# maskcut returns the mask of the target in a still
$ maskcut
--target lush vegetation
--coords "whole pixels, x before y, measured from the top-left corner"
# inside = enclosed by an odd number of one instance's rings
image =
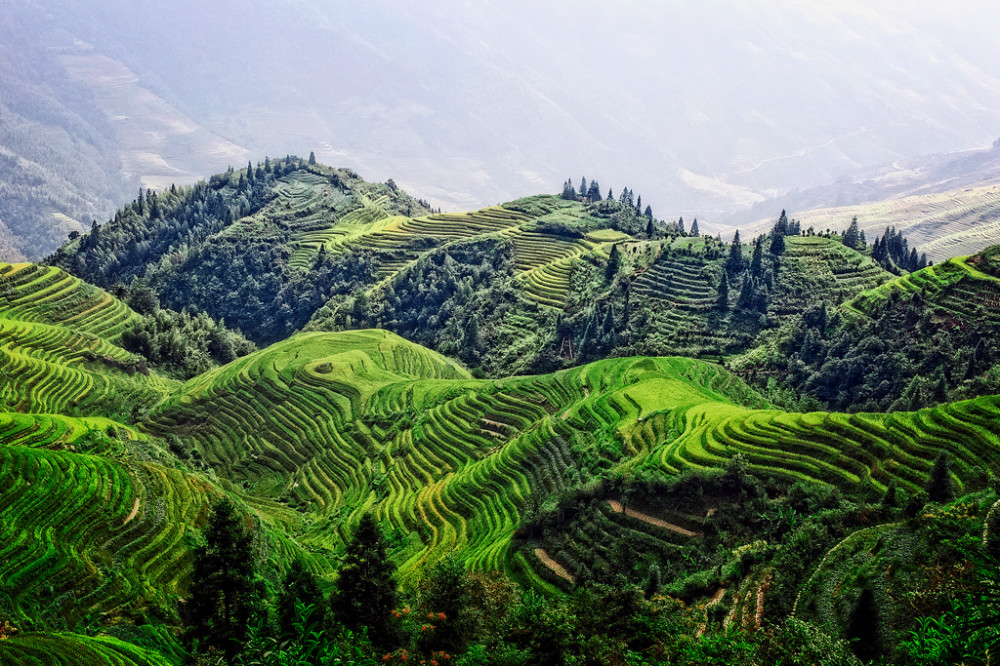
[[[195,188],[142,196],[127,210],[58,251],[52,262],[101,282],[108,292],[53,266],[0,264],[0,663],[201,664],[383,663],[518,664],[732,663],[736,664],[987,663],[998,611],[1000,395],[996,395],[997,249],[908,272],[893,231],[871,248],[860,233],[818,234],[781,215],[766,236],[726,243],[655,217],[628,188],[606,197],[595,182],[462,215],[432,213],[388,184],[366,184],[354,175],[291,158],[225,174]]]

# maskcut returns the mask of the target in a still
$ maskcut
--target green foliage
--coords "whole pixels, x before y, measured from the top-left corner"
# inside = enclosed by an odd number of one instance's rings
[[[276,606],[278,623],[282,635],[287,638],[303,634],[308,627],[314,625],[322,628],[325,624],[327,602],[319,588],[317,578],[305,566],[300,559],[296,559],[292,563],[280,589]]]
[[[952,501],[955,497],[954,485],[951,476],[948,453],[942,452],[936,457],[928,479],[925,488],[931,501],[935,502],[944,503]]]
[[[244,650],[244,644],[251,626],[257,622],[262,609],[262,588],[257,576],[256,557],[253,551],[251,535],[245,525],[245,520],[231,500],[224,498],[214,505],[205,534],[205,543],[195,550],[190,596],[183,610],[187,627],[186,638],[196,651],[203,652],[213,649],[221,651],[231,660]]]
[[[365,627],[373,644],[381,648],[393,646],[398,638],[390,616],[397,603],[396,584],[392,578],[395,568],[388,559],[386,543],[379,525],[370,513],[364,513],[348,545],[343,562],[338,571],[337,587],[330,599],[330,606],[333,617],[346,627],[355,631]]]

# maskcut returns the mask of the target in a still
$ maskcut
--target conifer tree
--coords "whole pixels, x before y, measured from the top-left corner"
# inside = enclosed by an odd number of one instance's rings
[[[373,645],[382,648],[391,646],[395,638],[394,628],[391,622],[391,612],[396,605],[396,585],[392,578],[396,567],[388,559],[387,546],[380,527],[370,513],[364,513],[346,550],[345,558],[339,570],[337,589],[331,597],[330,604],[333,615],[341,624],[353,630],[359,631],[366,626]]]
[[[647,222],[646,229],[646,234],[647,238],[652,239],[654,234],[654,227],[652,218],[650,217]]]
[[[588,189],[587,179],[584,177],[582,177],[579,189],[579,196],[584,197],[587,195]]]
[[[678,229],[681,235],[686,235],[685,232],[685,227],[683,217],[680,217],[678,221]]]
[[[942,503],[950,502],[954,499],[955,495],[952,479],[950,472],[949,458],[947,452],[942,451],[936,458],[925,488],[931,501]]]
[[[644,210],[643,214],[647,219],[652,220],[653,218],[653,212],[650,205],[647,205]]]
[[[718,294],[716,302],[718,309],[724,311],[728,309],[729,303],[729,284],[727,272],[723,272],[721,280],[718,289]]]
[[[700,235],[699,229],[698,222],[697,218],[695,218],[692,223],[690,231],[690,235],[696,237]]]
[[[859,231],[857,217],[854,216],[848,228],[845,232],[843,238],[843,245],[849,248],[857,249],[859,242]]]
[[[214,504],[205,533],[205,543],[195,550],[193,572],[189,598],[184,610],[187,627],[186,637],[197,651],[213,647],[224,652],[230,661],[241,652],[251,624],[258,619],[261,611],[262,587],[256,576],[256,568],[251,536],[235,506],[227,497]]]
[[[613,192],[611,188],[609,188],[607,196],[607,200],[613,202],[614,200]]]
[[[763,276],[763,236],[759,236],[755,239],[750,268],[750,274],[759,279]]]
[[[733,240],[731,244],[728,257],[726,263],[726,269],[729,274],[736,275],[742,271],[743,267],[742,245],[739,230],[736,230]]]
[[[618,244],[614,244],[612,248],[606,268],[605,278],[606,282],[610,283],[618,273],[621,265],[621,255]]]

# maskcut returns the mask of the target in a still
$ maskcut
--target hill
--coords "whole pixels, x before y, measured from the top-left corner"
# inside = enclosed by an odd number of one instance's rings
[[[719,240],[684,229],[683,220],[661,222],[626,187],[617,199],[603,199],[598,183],[591,183],[587,194],[540,195],[473,212],[457,214],[432,213],[391,184],[368,184],[352,173],[288,158],[217,176],[193,188],[142,197],[108,223],[61,247],[49,261],[106,288],[140,279],[169,308],[194,307],[236,327],[257,343],[275,342],[296,330],[336,330],[380,326],[460,359],[476,371],[490,375],[550,371],[609,355],[682,354],[714,358],[747,350],[759,333],[815,302],[838,302],[890,278],[876,263],[830,237],[793,235],[778,254],[766,252],[750,282],[743,279],[752,262],[752,246],[737,247],[740,262],[726,262],[727,249]],[[718,292],[723,272],[728,273],[730,301],[720,309]]]
[[[995,343],[1000,324],[997,313],[999,278],[995,260],[1000,247],[994,245],[976,256],[959,257],[904,275],[845,301],[836,311],[820,307],[793,319],[732,365],[745,376],[776,376],[788,386],[837,409],[906,409],[997,391],[1000,350]]]
[[[649,572],[644,553],[652,553],[679,578],[676,593],[691,599],[711,592],[715,561],[702,559],[703,544],[691,536],[718,527],[737,540],[743,532],[723,526],[732,499],[725,478],[769,477],[785,491],[795,482],[836,488],[858,499],[880,494],[891,486],[917,497],[936,453],[950,452],[954,484],[960,491],[977,488],[996,457],[1000,402],[992,396],[895,414],[788,413],[775,409],[739,378],[715,364],[680,357],[607,359],[545,375],[480,380],[451,360],[385,330],[301,333],[181,383],[68,360],[57,344],[71,320],[100,329],[102,317],[76,317],[103,302],[125,320],[137,316],[119,301],[52,268],[27,266],[7,268],[9,323],[27,327],[26,339],[56,340],[40,380],[20,398],[38,411],[96,412],[115,409],[116,401],[65,402],[66,386],[132,381],[149,396],[139,410],[123,411],[119,422],[96,416],[0,414],[0,508],[8,549],[0,597],[23,632],[0,644],[0,658],[11,659],[42,649],[92,655],[93,663],[128,663],[136,644],[175,664],[184,652],[172,630],[180,621],[176,609],[190,576],[193,549],[211,503],[224,496],[234,498],[255,533],[255,559],[273,585],[298,558],[327,586],[333,583],[346,540],[361,513],[371,510],[384,526],[402,584],[412,586],[434,563],[451,556],[473,571],[503,570],[524,585],[558,595],[573,580],[604,576],[612,552],[632,553],[622,575],[639,583]],[[671,489],[658,506],[641,493],[653,479],[686,478],[707,473],[705,503],[696,508]],[[46,281],[71,284],[32,293],[77,294],[60,308],[44,297],[21,303],[9,294]],[[742,598],[758,594],[761,578],[734,573]],[[600,501],[587,511],[560,509],[588,496]],[[76,333],[114,354],[113,343],[82,331]],[[66,382],[67,368],[76,365],[82,381]],[[713,468],[728,476],[712,482]],[[536,521],[554,521],[548,533]]]

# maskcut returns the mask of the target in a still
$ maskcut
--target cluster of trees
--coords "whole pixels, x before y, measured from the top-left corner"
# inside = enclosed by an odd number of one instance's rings
[[[518,298],[514,282],[514,263],[510,241],[494,238],[485,238],[451,245],[431,251],[400,272],[372,300],[362,291],[336,298],[316,312],[314,326],[332,328],[355,328],[378,327],[390,330],[408,339],[462,360],[471,367],[499,371],[505,361],[504,349],[510,342],[504,335],[499,322],[513,310],[527,307]]]
[[[126,296],[127,303],[144,317],[121,334],[120,345],[127,350],[141,355],[152,365],[172,376],[187,379],[206,371],[219,364],[225,364],[255,350],[256,346],[242,335],[204,313],[177,312],[159,307],[158,299],[149,287],[137,280]]]
[[[876,238],[872,248],[872,258],[877,261],[887,270],[898,275],[904,271],[911,272],[924,268],[933,263],[928,261],[926,253],[918,254],[916,248],[910,248],[908,241],[904,236],[902,230],[897,231],[895,227],[887,228],[883,235]],[[856,232],[857,226],[855,217],[852,225]],[[843,240],[847,245],[847,234]],[[861,242],[864,242],[862,231],[861,236]]]
[[[751,381],[762,371],[766,377],[776,373],[785,384],[801,394],[813,397],[831,409],[850,411],[913,410],[961,397],[966,393],[981,394],[995,388],[980,385],[987,373],[1000,359],[996,327],[987,320],[970,321],[961,326],[950,320],[937,318],[918,293],[906,297],[895,292],[868,318],[842,318],[838,312],[830,313],[825,305],[814,306],[784,331],[776,355],[748,371]]]
[[[788,219],[784,209],[769,234],[757,237],[753,242],[750,261],[745,260],[743,244],[738,230],[734,234],[724,266],[724,270],[717,288],[718,296],[715,304],[721,312],[730,309],[730,295],[733,285],[740,284],[739,292],[734,308],[735,312],[751,320],[760,321],[768,311],[770,294],[773,288],[781,256],[785,251],[785,236],[802,233],[798,221]]]

